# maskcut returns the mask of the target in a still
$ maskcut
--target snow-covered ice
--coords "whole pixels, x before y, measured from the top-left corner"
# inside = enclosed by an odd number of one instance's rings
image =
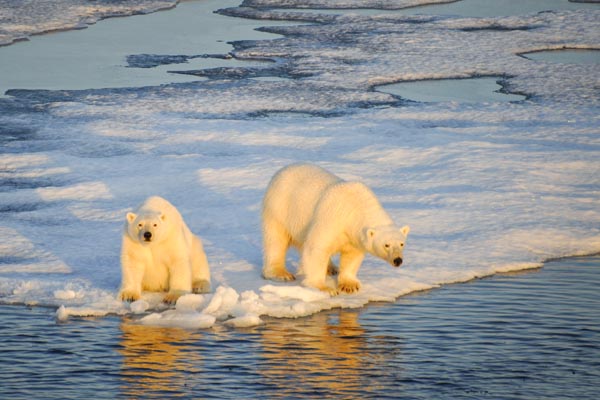
[[[20,1],[0,0],[0,45],[6,45],[21,40],[25,40],[32,35],[55,31],[84,28],[104,18],[142,14],[173,7],[177,4],[177,0],[128,0],[124,2],[92,2],[85,0],[26,0]]]
[[[600,100],[599,64],[556,63],[530,60],[518,54],[537,50],[567,48],[600,48],[600,9],[535,13],[509,17],[463,18],[447,16],[403,16],[394,14],[317,16],[311,24],[267,28],[284,36],[276,40],[235,42],[233,53],[239,59],[272,59],[272,65],[190,72],[211,78],[203,81],[139,88],[68,91],[12,91],[0,103],[0,302],[6,304],[35,304],[56,307],[59,321],[70,317],[135,314],[140,323],[196,329],[221,324],[242,327],[259,324],[263,316],[296,318],[334,307],[361,307],[371,301],[391,301],[407,293],[502,272],[538,267],[545,259],[600,252]],[[412,226],[401,270],[367,256],[358,275],[364,285],[358,294],[330,297],[292,283],[267,282],[261,278],[260,202],[267,183],[276,169],[294,161],[312,161],[347,179],[360,179],[372,188],[397,224]],[[154,293],[131,305],[115,300],[120,280],[120,235],[126,212],[151,194],[164,196],[177,207],[192,230],[202,238],[211,267],[214,293],[182,297],[175,308],[167,308]],[[509,103],[415,103],[373,89],[378,85],[423,79],[465,78],[502,75],[506,90],[528,96],[526,100]],[[287,7],[308,2],[254,0],[225,13],[268,18],[277,13],[257,6]],[[390,7],[399,1],[356,1],[351,6]],[[298,256],[292,251],[287,259],[292,271],[298,266]],[[287,79],[257,80],[256,75]]]

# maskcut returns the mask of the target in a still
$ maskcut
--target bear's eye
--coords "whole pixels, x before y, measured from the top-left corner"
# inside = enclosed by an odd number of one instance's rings
[[[152,226],[157,227],[157,224],[156,223]]]
[[[384,246],[386,249],[390,247],[390,245],[386,243]]]
[[[142,222],[141,224],[140,222],[138,225],[139,228],[142,228],[143,226]]]
[[[399,246],[404,247],[404,243],[400,243],[402,244]]]

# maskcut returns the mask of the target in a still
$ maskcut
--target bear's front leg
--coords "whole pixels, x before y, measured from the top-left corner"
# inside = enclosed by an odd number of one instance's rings
[[[304,245],[301,257],[301,268],[306,277],[303,282],[304,286],[312,287],[328,293],[332,296],[334,296],[338,294],[337,290],[328,286],[326,283],[327,272],[331,254],[325,250],[311,245]]]
[[[169,267],[169,290],[163,300],[163,302],[170,304],[174,304],[180,296],[191,292],[192,288],[192,267],[188,258],[175,259]]]
[[[142,283],[146,264],[144,261],[131,255],[130,252],[125,245],[121,256],[122,276],[122,281],[120,290],[118,296],[119,300],[132,302],[141,299]]]
[[[347,293],[353,293],[359,291],[361,285],[360,281],[356,278],[357,273],[364,258],[364,253],[354,248],[349,248],[341,252],[340,261],[340,271],[338,279],[338,290]]]

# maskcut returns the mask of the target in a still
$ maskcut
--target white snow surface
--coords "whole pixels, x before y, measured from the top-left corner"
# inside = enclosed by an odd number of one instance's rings
[[[538,267],[547,259],[600,252],[600,71],[598,65],[556,64],[519,58],[519,52],[566,47],[600,49],[600,10],[539,13],[520,17],[486,18],[367,16],[342,16],[322,24],[282,28],[290,37],[237,48],[236,56],[276,58],[288,73],[309,73],[304,78],[267,82],[222,75],[209,81],[141,89],[58,92],[16,92],[12,98],[0,100],[0,182],[0,303],[54,306],[61,321],[73,316],[134,315],[143,324],[201,329],[220,323],[239,328],[260,324],[262,316],[297,318],[335,307],[361,307],[372,301],[392,301],[405,294],[498,273]],[[369,255],[358,273],[363,285],[358,294],[329,296],[298,284],[269,282],[261,278],[260,202],[268,181],[279,168],[296,161],[315,162],[346,179],[362,181],[371,187],[398,225],[411,225],[402,268],[396,269]],[[213,294],[183,296],[174,308],[162,305],[160,294],[145,293],[141,301],[130,304],[116,300],[120,279],[119,250],[125,213],[150,195],[161,195],[177,206],[190,228],[202,238],[212,271]],[[514,103],[403,103],[390,95],[371,90],[374,85],[414,79],[484,76],[506,75],[506,88],[531,96],[525,101]],[[287,265],[295,272],[299,256],[290,250]]]

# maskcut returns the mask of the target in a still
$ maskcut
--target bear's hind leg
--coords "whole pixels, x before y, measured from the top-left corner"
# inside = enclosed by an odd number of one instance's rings
[[[271,218],[264,218],[263,225],[263,251],[264,255],[262,275],[265,279],[269,279],[281,281],[291,281],[295,280],[295,276],[287,271],[285,264],[285,256],[291,240],[290,236],[284,226]]]
[[[327,273],[328,276],[334,276],[338,275],[339,271],[338,267],[335,264],[332,259],[330,259],[328,264]]]

